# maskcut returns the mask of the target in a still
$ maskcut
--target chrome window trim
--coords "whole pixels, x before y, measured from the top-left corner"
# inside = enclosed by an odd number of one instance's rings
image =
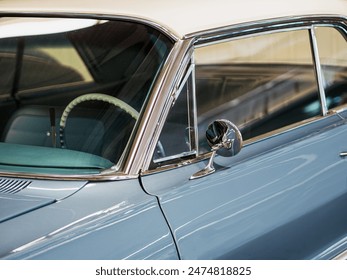
[[[71,18],[84,19],[86,18],[104,20],[122,20],[147,25],[159,31],[173,41],[173,48],[167,58],[161,70],[161,72],[153,88],[156,92],[155,96],[159,95],[159,90],[164,79],[168,75],[171,64],[174,64],[176,56],[180,45],[176,42],[182,42],[175,33],[155,22],[138,17],[131,16],[98,14],[80,13],[63,13],[57,12],[58,13],[45,12],[18,12],[12,13],[0,11],[0,17],[35,17],[50,18],[54,17],[61,18]],[[109,181],[126,180],[138,178],[139,174],[139,168],[136,164],[135,170],[138,170],[133,173],[131,166],[131,158],[127,157],[124,161],[124,171],[120,172],[117,164],[108,169],[104,170],[97,174],[80,174],[73,175],[57,174],[35,173],[0,171],[0,176],[7,177],[38,179],[49,180],[59,180],[74,181],[78,180],[97,181]],[[138,140],[135,135],[135,141],[137,144]],[[132,147],[133,155],[135,149]]]
[[[179,87],[178,88],[174,94],[174,102],[176,101],[180,94],[182,90],[185,85],[185,84],[189,78],[189,77],[193,72],[195,68],[195,66],[192,62],[191,64],[188,68],[186,72],[184,77],[180,83]],[[173,102],[172,107],[174,104]]]
[[[162,71],[161,75],[154,88],[146,109],[142,117],[140,124],[140,128],[135,135],[135,139],[130,149],[130,153],[125,161],[124,170],[125,174],[139,174],[142,170],[146,170],[149,168],[156,144],[159,139],[160,133],[165,122],[165,120],[175,99],[175,95],[180,84],[185,75],[187,68],[190,62],[190,58],[192,53],[191,44],[192,46],[192,40],[180,40],[175,44],[165,68]]]
[[[179,154],[177,154],[170,156],[165,157],[155,160],[153,160],[154,164],[159,164],[163,162],[175,160],[184,157],[191,156],[195,156],[197,155],[197,151],[195,150],[194,150],[187,152],[183,152]]]
[[[152,175],[150,174],[155,174],[171,170],[185,166],[203,161],[204,160],[206,160],[210,158],[212,154],[212,152],[209,152],[201,155],[199,155],[195,158],[184,160],[181,161],[176,163],[172,163],[165,165],[160,166],[154,169],[149,169],[142,171],[141,171],[140,175],[143,176]]]
[[[0,177],[15,178],[31,179],[46,180],[50,180],[73,181],[115,181],[124,180],[137,179],[139,175],[132,175],[126,174],[122,172],[113,172],[107,173],[101,172],[97,174],[77,175],[71,175],[49,174],[37,173],[15,172],[0,172]]]
[[[196,156],[198,151],[197,131],[196,127],[197,121],[196,123],[197,117],[196,107],[195,94],[195,80],[193,77],[192,82],[193,83],[192,87],[193,92],[191,93],[193,101],[193,124],[191,124],[191,119],[192,118],[188,117],[188,127],[194,127],[195,140],[194,144],[189,133],[189,142],[193,148],[189,151],[184,152],[155,160],[153,160],[154,164],[159,164],[166,161],[173,160],[183,157],[188,156]],[[168,111],[173,107],[176,101],[180,95],[186,83],[192,74],[193,76],[195,72],[195,64],[191,63],[186,72],[184,78],[180,82],[178,87],[173,94],[173,100],[171,106]],[[188,105],[188,109],[191,108],[189,104]],[[164,120],[163,125],[164,126],[165,125],[165,121]],[[160,137],[160,132],[159,135]],[[151,160],[152,162],[152,157]],[[146,163],[149,164],[151,163]]]
[[[326,27],[333,28],[336,30],[341,30],[345,35],[346,43],[347,45],[347,22],[343,24],[331,24],[333,23],[313,24],[310,28],[310,36],[312,51],[315,67],[315,72],[317,76],[318,87],[320,96],[322,112],[322,115],[325,116],[329,114],[335,114],[339,115],[339,113],[347,110],[347,104],[343,104],[335,108],[328,110],[327,100],[326,99],[325,88],[326,82],[323,73],[320,60],[319,49],[317,41],[315,29],[319,27]],[[343,18],[345,22],[347,18]]]
[[[263,20],[247,22],[201,31],[185,35],[183,39],[195,39],[195,45],[207,44],[212,41],[214,42],[241,36],[267,32],[267,31],[271,32],[275,30],[279,30],[307,26],[311,26],[315,24],[322,25],[330,25],[337,26],[342,25],[347,26],[347,17],[343,15],[306,15],[290,17],[281,17]]]
[[[301,30],[308,30],[311,43],[311,53],[313,57],[313,64],[317,82],[322,111],[322,116],[318,116],[292,124],[250,139],[244,142],[244,147],[284,133],[292,130],[320,120],[327,117],[328,113],[324,85],[324,80],[321,68],[314,28],[320,26],[328,26],[342,29],[347,35],[347,17],[337,15],[335,16],[321,16],[289,17],[275,19],[252,23],[229,26],[187,35],[183,38],[193,40],[193,48],[201,47],[212,44],[219,43],[226,41],[237,40],[253,36],[256,34],[263,35],[278,32]],[[141,175],[147,175],[165,171],[195,163],[206,159],[211,156],[211,151],[197,156],[193,159],[183,160],[179,163],[170,164],[158,167],[152,170],[148,170],[148,166],[142,170]],[[197,134],[197,121],[194,129]],[[338,117],[342,118],[337,112],[336,114]],[[330,112],[335,113],[335,111]]]
[[[287,32],[305,30],[310,30],[311,26],[303,25],[305,26],[288,27],[280,29],[269,30],[256,32],[257,33],[250,33],[232,36],[227,38],[224,38],[220,40],[204,42],[198,41],[197,42],[194,46],[194,48],[199,48],[209,46],[218,43],[223,43],[228,42],[245,39],[260,36],[272,34],[280,32]]]
[[[325,91],[325,80],[322,71],[319,53],[316,37],[315,30],[315,26],[319,26],[317,25],[312,25],[309,31],[311,47],[312,51],[311,50],[313,62],[315,68],[315,72],[318,88],[320,98],[322,114],[324,116],[326,116],[328,111],[326,98]]]

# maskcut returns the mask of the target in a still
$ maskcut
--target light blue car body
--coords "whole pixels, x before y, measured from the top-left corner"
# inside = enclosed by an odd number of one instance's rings
[[[204,166],[203,162],[164,172],[121,182],[93,183],[82,182],[78,184],[54,182],[71,190],[71,194],[64,193],[62,197],[54,194],[61,201],[55,202],[47,198],[28,201],[28,207],[21,216],[1,222],[0,229],[2,242],[1,255],[11,259],[176,259],[330,259],[347,248],[347,218],[344,214],[347,209],[347,162],[338,155],[343,147],[347,132],[346,121],[332,115],[321,123],[311,124],[312,128],[306,127],[273,137],[272,141],[262,141],[246,146],[239,155],[231,160],[220,157],[216,158],[217,171],[213,174],[197,180],[189,180],[189,176]],[[7,209],[6,205],[27,198],[13,195],[1,198],[1,207]],[[44,188],[46,182],[37,182]],[[326,142],[332,143],[326,150]]]
[[[22,170],[14,163],[0,174],[0,189],[11,187],[22,189],[16,193],[0,192],[0,258],[5,259],[190,259],[333,259],[347,251],[347,104],[311,120],[298,124],[254,141],[245,141],[241,151],[233,157],[215,156],[214,161],[215,172],[192,180],[192,175],[204,169],[212,155],[208,152],[187,160],[182,155],[182,160],[152,169],[150,165],[162,129],[169,111],[179,96],[172,93],[180,87],[189,66],[196,45],[207,45],[214,40],[223,40],[224,36],[242,33],[246,36],[269,26],[266,32],[282,27],[289,23],[291,28],[301,24],[300,18],[297,14],[295,18],[287,17],[272,22],[268,20],[205,30],[177,38],[165,66],[158,75],[159,82],[155,85],[142,113],[146,118],[138,127],[134,145],[126,147],[127,167],[123,173],[109,174],[112,167],[94,177],[75,177],[70,174],[59,176],[21,174]],[[308,25],[321,21],[330,23],[331,16],[311,16],[304,17]],[[161,32],[167,32],[166,28],[136,17],[130,17],[131,21],[138,20],[141,24],[154,26]],[[343,16],[336,16],[335,21],[347,21]],[[208,127],[199,127],[203,135]],[[31,16],[45,13],[35,11]],[[78,14],[82,18],[92,15]],[[11,149],[6,156],[11,159]],[[0,13],[9,14],[11,9]]]

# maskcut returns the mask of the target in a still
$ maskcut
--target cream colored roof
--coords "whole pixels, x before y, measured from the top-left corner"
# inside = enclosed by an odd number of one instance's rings
[[[65,12],[76,13],[99,14],[129,15],[134,17],[138,17],[155,22],[165,27],[180,37],[190,33],[222,26],[262,19],[268,19],[286,16],[309,15],[347,15],[347,0],[233,0],[149,0],[45,0],[0,0],[0,12]]]

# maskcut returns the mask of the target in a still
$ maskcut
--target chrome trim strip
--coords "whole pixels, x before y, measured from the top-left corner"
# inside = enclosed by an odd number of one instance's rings
[[[138,178],[139,174],[133,175],[129,175],[122,172],[106,173],[91,174],[83,175],[71,175],[49,174],[37,173],[15,172],[0,172],[0,176],[3,177],[15,178],[32,179],[52,180],[73,181],[112,181],[127,180],[134,179]]]
[[[192,63],[194,66],[192,74],[193,76],[192,83],[193,81],[192,88],[192,98],[193,106],[192,106],[194,111],[193,112],[193,119],[194,133],[195,147],[197,155],[199,151],[199,147],[198,124],[198,115],[197,108],[196,89],[196,81],[195,76],[196,78],[195,69],[195,57],[193,52],[192,57]]]
[[[320,97],[321,107],[323,116],[326,116],[328,111],[327,103],[325,93],[325,80],[323,75],[321,66],[319,52],[316,37],[315,31],[315,27],[313,24],[309,30],[310,40],[311,46],[312,52],[311,50],[312,56],[312,57],[315,69],[315,73],[317,81],[318,89]]]
[[[142,171],[140,176],[144,176],[159,173],[167,171],[178,168],[192,164],[194,164],[210,158],[212,154],[212,152],[207,152],[209,153],[202,154],[195,158],[186,160],[182,160],[182,161],[177,163],[165,165],[159,167],[155,169]]]
[[[163,70],[159,79],[153,90],[153,93],[149,100],[147,108],[143,115],[140,125],[140,128],[137,132],[132,146],[130,150],[130,154],[126,160],[124,172],[128,174],[139,174],[140,170],[147,170],[151,162],[151,158],[160,135],[160,132],[164,124],[164,122],[175,98],[175,94],[182,79],[183,79],[187,66],[190,62],[190,55],[189,51],[192,44],[192,40],[180,40],[175,45],[168,62]]]
[[[153,161],[155,164],[170,160],[175,160],[175,159],[187,156],[191,156],[196,155],[198,150],[197,146],[197,142],[196,140],[193,144],[192,141],[190,133],[189,136],[189,144],[191,145],[192,149],[189,151],[184,152],[155,160]],[[175,103],[182,91],[187,81],[193,73],[194,75],[195,66],[192,62],[191,64],[187,70],[183,79],[179,82],[179,86],[178,87],[172,95],[173,97],[172,103],[170,107],[170,108],[174,106]],[[193,124],[189,123],[191,122],[190,116],[188,119],[188,127],[194,127],[194,134],[198,134],[197,133],[197,123],[195,118],[196,114],[197,113],[194,113],[193,122]],[[194,92],[189,94],[193,94],[193,103],[194,112],[196,112],[195,99],[195,92],[193,88]],[[191,110],[189,104],[187,110]],[[165,122],[163,122],[163,127],[165,124]],[[195,135],[194,139],[197,139]],[[194,80],[195,82],[195,79],[191,79]],[[160,132],[159,135],[160,137]]]
[[[341,20],[344,21],[344,25],[346,25],[347,19],[346,15],[325,15],[306,15],[289,17],[289,16],[256,21],[247,22],[211,29],[206,30],[188,34],[184,36],[184,39],[188,39],[195,38],[196,44],[202,44],[207,43],[210,41],[217,41],[227,39],[233,37],[244,35],[276,30],[281,29],[285,29],[306,26],[310,26],[314,24],[331,24],[335,26],[337,24],[341,24]]]
[[[262,31],[254,33],[240,34],[241,35],[230,36],[230,37],[215,41],[209,41],[204,43],[198,42],[195,46],[195,48],[198,48],[207,46],[212,45],[216,43],[221,43],[239,40],[260,36],[266,35],[273,34],[277,32],[284,32],[308,30],[310,29],[310,26],[303,25],[305,26],[288,27],[284,27],[280,29],[276,29],[272,30]]]
[[[197,151],[195,150],[194,150],[187,152],[183,152],[179,154],[177,154],[170,156],[165,157],[154,160],[153,161],[155,164],[160,163],[171,160],[174,160],[180,158],[189,156],[193,156],[197,154]]]
[[[189,77],[193,71],[195,67],[194,63],[193,65],[192,63],[187,70],[187,71],[182,81],[181,81],[179,86],[174,94],[175,101],[178,97]]]

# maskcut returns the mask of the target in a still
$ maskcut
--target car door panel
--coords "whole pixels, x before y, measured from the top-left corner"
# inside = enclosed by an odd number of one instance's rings
[[[176,240],[181,258],[186,259],[300,259],[313,258],[344,237],[347,230],[347,190],[346,161],[338,155],[346,147],[347,128],[339,117],[335,115],[314,123],[245,146],[238,156],[231,159],[217,157],[215,161],[216,173],[196,180],[189,180],[190,176],[204,167],[205,163],[201,162],[159,173],[150,174],[142,177],[142,182],[147,192],[159,197],[161,205]],[[280,144],[279,138],[290,139],[286,144]],[[304,136],[299,133],[300,130],[310,132]],[[271,143],[276,143],[276,148],[271,147]]]

